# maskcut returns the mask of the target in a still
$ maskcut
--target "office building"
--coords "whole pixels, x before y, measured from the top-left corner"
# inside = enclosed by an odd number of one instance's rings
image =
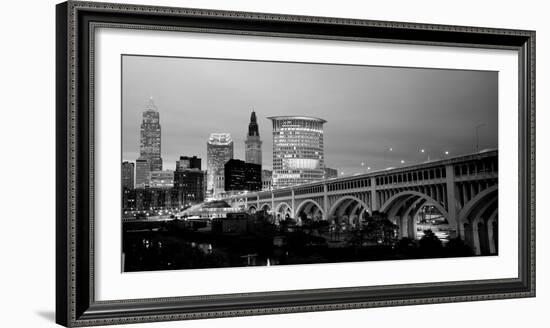
[[[201,170],[201,159],[196,156],[191,157],[187,156],[180,156],[179,160],[177,161],[176,162],[176,171],[182,171],[188,169],[196,169]]]
[[[164,170],[162,171],[151,171],[150,174],[149,183],[149,187],[154,188],[166,189],[171,188],[174,186],[174,171],[170,170]]]
[[[272,171],[270,170],[262,170],[262,174],[261,178],[262,182],[262,189],[263,191],[272,189]]]
[[[224,188],[226,192],[233,191],[261,191],[261,166],[257,164],[249,163],[236,159],[231,159],[225,164],[224,171]]]
[[[325,179],[337,178],[338,176],[338,171],[335,169],[330,168],[326,168],[324,169],[325,173]]]
[[[156,107],[152,98],[151,97],[148,104],[142,115],[142,121],[140,131],[140,159],[149,159],[150,171],[162,171],[161,144],[161,134],[160,117]]]
[[[134,163],[126,161],[125,160],[122,164],[121,174],[122,186],[123,189],[134,189]]]
[[[322,119],[318,118],[299,116],[278,116],[269,118],[273,124],[273,173],[272,184],[274,189],[297,185],[310,182],[319,181],[324,178],[324,155],[323,124],[327,122]]]
[[[174,188],[178,195],[178,202],[185,206],[202,202],[205,198],[205,186],[204,182],[205,176],[204,171],[194,168],[192,169],[176,170],[174,173]]]
[[[149,159],[140,157],[136,161],[135,167],[136,167],[135,187],[138,188],[144,188],[149,186],[149,181],[151,169],[149,168],[151,167]]]
[[[207,192],[209,196],[216,197],[224,191],[224,167],[226,162],[233,158],[233,141],[229,133],[212,133],[207,142]]]

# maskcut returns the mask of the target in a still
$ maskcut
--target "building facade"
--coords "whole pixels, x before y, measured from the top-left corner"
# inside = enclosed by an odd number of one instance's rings
[[[129,215],[131,215],[133,211],[152,211],[165,210],[173,208],[178,208],[179,206],[175,189],[171,188],[148,188],[146,189],[125,189],[123,196],[123,201],[122,205],[123,211],[130,211]],[[156,215],[160,213],[149,213],[152,215]],[[132,216],[136,216],[135,212]]]
[[[212,133],[207,142],[207,194],[211,197],[216,197],[224,191],[224,167],[226,162],[233,158],[233,141],[229,133]]]
[[[144,188],[149,186],[149,181],[151,169],[151,167],[149,159],[140,157],[136,161],[136,166],[135,164],[136,169],[135,186],[137,188]]]
[[[273,189],[272,188],[272,171],[270,170],[262,170],[262,178],[261,176],[262,182],[262,191],[269,190]]]
[[[125,189],[134,189],[134,163],[125,161],[122,164],[121,176],[122,184],[122,188]]]
[[[224,188],[226,192],[235,191],[261,191],[261,166],[257,164],[249,163],[236,159],[231,159],[225,164],[224,169],[225,183]]]
[[[273,170],[272,185],[274,189],[322,180],[325,174],[324,165],[324,155],[323,124],[327,122],[322,119],[318,118],[299,116],[278,116],[269,118],[273,124]]]
[[[248,133],[245,142],[245,162],[260,165],[262,165],[262,141],[260,140],[259,129],[257,122],[256,115],[254,111],[251,114],[250,122],[248,128]]]
[[[185,206],[198,203],[203,202],[205,198],[205,185],[204,181],[205,177],[204,171],[194,168],[192,169],[176,170],[174,173],[174,188],[177,192],[178,196],[178,202]]]
[[[328,168],[325,167],[325,179],[330,179],[339,177],[338,176],[338,171],[336,169]]]
[[[182,171],[188,169],[195,169],[202,170],[201,166],[201,159],[196,156],[191,157],[187,156],[180,156],[180,158],[176,163],[176,171]]]
[[[172,188],[174,185],[174,171],[170,170],[165,170],[161,171],[151,171],[150,174],[149,183],[149,187],[154,188],[165,188],[163,189]]]
[[[150,98],[149,102],[142,116],[142,122],[140,130],[140,158],[149,160],[150,167],[150,171],[162,171],[161,144],[161,134],[160,117],[156,107],[152,98]]]

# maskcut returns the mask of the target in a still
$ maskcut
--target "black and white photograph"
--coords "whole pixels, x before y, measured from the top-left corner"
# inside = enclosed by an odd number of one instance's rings
[[[323,63],[262,61],[206,58],[150,56],[126,54],[122,56],[122,129],[121,180],[122,272],[327,263],[406,260],[499,255],[498,235],[498,71],[355,65]]]

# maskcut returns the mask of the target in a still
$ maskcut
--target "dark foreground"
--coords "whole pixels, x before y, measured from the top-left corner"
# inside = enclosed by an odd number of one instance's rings
[[[213,229],[202,222],[189,223],[178,220],[163,222],[124,222],[123,227],[124,272],[162,270],[256,266],[347,262],[473,256],[472,250],[459,239],[452,239],[444,245],[431,231],[424,231],[424,235],[419,241],[406,238],[396,239],[397,233],[393,225],[383,220],[371,220],[356,230],[330,226],[325,222],[306,222],[298,227],[293,220],[287,220],[279,225],[271,224],[269,220],[260,216],[250,216],[245,223],[228,229],[224,228]]]

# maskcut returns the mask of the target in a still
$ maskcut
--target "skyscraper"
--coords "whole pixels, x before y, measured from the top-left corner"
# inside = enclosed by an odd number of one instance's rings
[[[152,98],[150,98],[147,106],[143,114],[142,122],[140,132],[140,159],[149,159],[150,171],[162,171],[161,144],[161,130],[159,114]]]
[[[125,189],[134,189],[134,163],[126,161],[125,160],[122,164],[122,188]]]
[[[148,186],[149,186],[150,182],[149,181],[151,169],[150,161],[146,158],[141,157],[136,160],[136,177],[135,181],[136,185],[136,188],[144,188]]]
[[[225,191],[260,191],[262,186],[261,177],[262,172],[260,165],[252,163],[247,163],[241,160],[236,159],[232,159],[225,163],[224,171],[225,177],[224,181],[225,187]]]
[[[324,158],[323,125],[326,121],[322,119],[318,118],[298,116],[280,116],[268,118],[273,121],[273,171],[272,184],[274,189],[316,181],[322,180],[324,176]]]
[[[245,162],[255,164],[262,165],[262,142],[260,139],[259,130],[257,122],[256,115],[254,111],[252,111],[250,121],[248,128],[248,132],[247,137],[245,141]]]
[[[207,193],[211,196],[216,197],[219,193],[224,191],[224,167],[226,162],[233,158],[233,141],[229,133],[212,133],[207,143]]]

